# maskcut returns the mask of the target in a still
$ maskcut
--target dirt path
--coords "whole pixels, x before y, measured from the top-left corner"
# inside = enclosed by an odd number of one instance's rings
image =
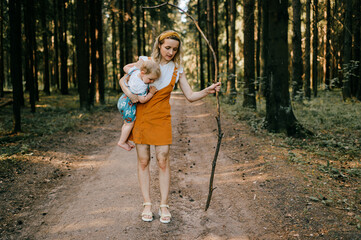
[[[173,94],[171,100],[172,109],[173,143],[171,150],[171,171],[172,177],[169,206],[173,217],[171,224],[160,224],[158,214],[152,223],[141,222],[142,200],[136,173],[136,151],[127,152],[116,146],[117,134],[110,135],[114,140],[102,147],[102,151],[97,152],[83,160],[81,164],[88,166],[85,175],[91,175],[85,178],[77,177],[52,191],[47,204],[38,207],[38,212],[46,212],[43,216],[35,218],[32,226],[23,231],[22,237],[29,239],[306,239],[324,235],[326,231],[321,222],[317,222],[317,217],[327,216],[327,209],[309,204],[305,198],[304,185],[301,175],[280,156],[287,156],[287,150],[275,147],[273,140],[256,136],[243,124],[234,124],[231,119],[223,119],[225,136],[219,157],[214,184],[217,188],[214,192],[210,208],[206,213],[204,209],[208,190],[209,175],[216,142],[216,127],[214,107],[203,101],[189,104],[181,94]],[[151,178],[151,194],[153,201],[153,212],[156,213],[159,202],[158,173],[152,147]],[[116,120],[117,124],[114,129],[120,129],[120,121]],[[332,231],[332,218],[327,230]],[[114,118],[120,117],[114,113]]]

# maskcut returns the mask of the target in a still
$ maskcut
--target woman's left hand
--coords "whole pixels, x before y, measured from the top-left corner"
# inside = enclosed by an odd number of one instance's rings
[[[211,93],[219,92],[221,89],[221,82],[218,82],[213,84],[207,88],[207,92],[210,94]]]

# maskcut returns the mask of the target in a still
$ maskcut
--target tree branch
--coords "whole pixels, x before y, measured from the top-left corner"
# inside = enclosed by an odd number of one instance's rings
[[[212,169],[211,173],[209,187],[209,191],[205,210],[206,212],[209,207],[213,191],[216,188],[213,188],[213,182],[216,164],[223,134],[221,128],[220,107],[219,94],[220,93],[216,92],[217,106],[217,115],[216,117],[218,129],[218,140],[217,145],[212,164]],[[160,8],[160,7],[168,5],[178,9],[179,10],[190,18],[196,26],[198,30],[199,31],[206,42],[208,46],[212,53],[214,61],[215,69],[215,74],[214,83],[218,82],[218,69],[217,58],[214,50],[203,32],[199,26],[197,22],[192,16],[182,9],[175,5],[167,2],[154,6],[144,7],[142,6],[143,9],[149,9]]]

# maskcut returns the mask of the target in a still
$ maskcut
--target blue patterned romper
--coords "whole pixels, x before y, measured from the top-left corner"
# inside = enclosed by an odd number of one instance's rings
[[[133,103],[125,94],[122,94],[118,101],[117,105],[118,109],[122,116],[123,120],[127,122],[128,123],[134,122],[136,117],[136,109],[137,103]],[[143,96],[147,94],[147,91],[140,94],[138,93],[131,93],[138,95]],[[131,75],[136,69],[132,71],[127,75]],[[149,85],[148,88],[149,90]]]

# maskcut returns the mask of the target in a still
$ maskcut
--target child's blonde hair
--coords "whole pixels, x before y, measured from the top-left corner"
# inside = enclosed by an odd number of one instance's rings
[[[143,71],[145,75],[153,73],[159,78],[161,74],[161,72],[159,64],[151,60],[146,60],[148,61],[144,61],[141,66],[140,69],[142,71]]]
[[[161,59],[160,46],[161,45],[164,43],[165,39],[173,39],[178,41],[179,43],[178,51],[177,52],[173,58],[172,60],[174,61],[177,67],[180,67],[181,65],[181,60],[183,52],[182,47],[182,43],[179,35],[176,31],[170,30],[169,30],[162,32],[156,39],[156,40],[154,44],[152,55],[151,55],[154,60],[155,61],[159,63],[160,63]]]

